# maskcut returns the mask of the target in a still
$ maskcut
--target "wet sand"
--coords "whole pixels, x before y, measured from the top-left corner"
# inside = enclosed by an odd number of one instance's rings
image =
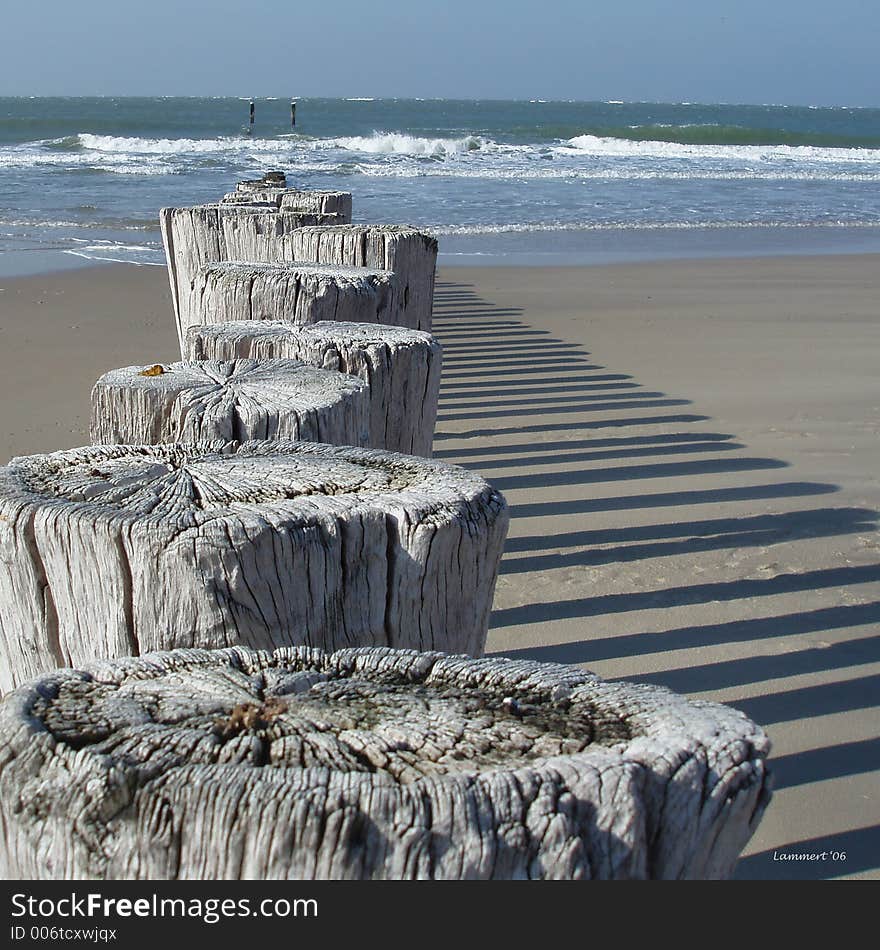
[[[777,792],[737,874],[749,878],[880,877],[880,538],[876,529],[880,502],[879,272],[876,257],[870,255],[665,262],[562,268],[444,268],[438,276],[434,327],[446,350],[435,455],[478,471],[506,492],[513,514],[493,615],[489,652],[585,666],[603,675],[665,685],[688,695],[731,703],[765,726],[773,741]],[[119,265],[37,277],[0,279],[0,455],[9,456],[72,446],[87,441],[89,388],[97,375],[114,366],[172,360],[177,348],[164,270]],[[779,859],[806,852],[826,855],[810,862]]]

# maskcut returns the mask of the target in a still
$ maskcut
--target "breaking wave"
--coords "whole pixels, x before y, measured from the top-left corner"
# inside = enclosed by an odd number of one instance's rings
[[[482,149],[488,144],[495,145],[495,143],[488,143],[478,136],[470,135],[460,138],[425,138],[397,132],[375,132],[369,136],[342,137],[315,142],[316,147],[342,148],[347,150],[382,155],[399,155],[440,157],[458,155]]]

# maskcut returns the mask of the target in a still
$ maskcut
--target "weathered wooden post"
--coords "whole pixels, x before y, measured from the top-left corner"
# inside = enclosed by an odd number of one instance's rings
[[[270,206],[288,211],[337,216],[334,218],[311,223],[350,224],[352,216],[352,196],[350,192],[328,191],[309,191],[288,187],[283,173],[270,173],[260,179],[239,181],[234,191],[225,194],[221,199],[222,204]]]
[[[159,213],[176,318],[180,327],[182,302],[190,294],[201,265],[223,261],[278,263],[287,262],[350,266],[393,271],[395,292],[401,302],[402,324],[417,329],[430,331],[437,246],[435,238],[411,228],[390,226],[336,225],[309,226],[320,214],[244,206],[218,204],[183,208],[165,208]]]
[[[264,174],[261,178],[241,180],[236,183],[236,192],[240,194],[245,194],[251,196],[257,196],[267,190],[284,190],[287,186],[286,176],[284,172],[275,171],[271,171]]]
[[[332,224],[350,224],[352,217],[352,193],[335,191],[309,191],[287,188],[279,196],[279,206],[281,210],[325,215],[334,214],[338,216],[338,220],[325,223]]]
[[[318,368],[293,359],[234,359],[178,362],[165,365],[133,366],[113,370],[99,378],[92,391],[90,437],[93,444],[156,444],[166,442],[191,442],[216,440],[289,439],[344,445],[364,445],[368,443],[371,406],[369,384],[350,375]]]
[[[767,736],[740,712],[709,702],[694,703],[661,688],[606,682],[577,668],[495,658],[484,660],[376,648],[327,654],[302,648],[265,653],[239,649],[216,651],[182,650],[52,673],[8,696],[0,705],[0,822],[0,876],[30,879],[644,879],[721,878],[728,877],[768,803]]]
[[[386,225],[329,225],[294,229],[284,233],[274,251],[280,260],[315,261],[326,264],[343,264],[385,269],[393,272],[397,293],[402,302],[402,317],[400,325],[429,332],[431,328],[437,249],[437,240],[430,235],[409,227]]]
[[[190,326],[186,341],[186,358],[194,360],[251,358],[259,360],[289,358],[354,375],[369,383],[371,409],[369,445],[430,458],[438,405],[441,359],[440,343],[429,334],[411,329],[362,323],[318,322],[304,327],[276,321],[242,321]]]
[[[324,320],[395,324],[407,319],[392,272],[369,268],[338,265],[244,263],[222,261],[201,265],[192,277],[188,291],[180,298],[178,331],[183,355],[187,331],[192,325],[245,320],[280,320],[301,325]]]
[[[217,647],[241,644],[258,648],[303,644],[331,649],[359,645],[386,645],[479,654],[484,650],[490,608],[508,517],[504,498],[474,473],[427,459],[370,449],[288,441],[94,446],[14,459],[0,470],[0,688],[4,691],[50,668],[183,646]]]

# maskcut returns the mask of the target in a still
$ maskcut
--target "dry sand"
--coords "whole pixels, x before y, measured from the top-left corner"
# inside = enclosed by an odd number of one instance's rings
[[[683,693],[734,704],[767,728],[774,742],[777,793],[737,873],[748,878],[880,877],[880,549],[878,536],[880,277],[874,256],[835,256],[556,268],[443,269],[437,285],[435,328],[446,349],[436,455],[479,471],[505,491],[514,513],[496,598],[488,650],[514,656],[581,664],[603,675],[663,684]],[[171,360],[177,351],[164,270],[121,265],[50,276],[0,280],[1,455],[65,448],[86,441],[89,387],[98,375],[113,366]],[[806,852],[825,856],[808,862],[778,859]]]

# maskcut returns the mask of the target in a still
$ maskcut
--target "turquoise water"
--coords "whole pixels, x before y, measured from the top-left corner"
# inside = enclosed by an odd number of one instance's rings
[[[880,110],[695,104],[299,99],[296,128],[290,126],[290,100],[256,99],[254,132],[248,136],[248,100],[223,98],[0,98],[0,271],[8,273],[78,264],[99,259],[160,265],[162,257],[156,222],[158,207],[217,199],[239,179],[281,168],[298,187],[352,190],[357,221],[412,223],[438,234],[443,261],[454,263],[589,262],[675,256],[880,250]]]

